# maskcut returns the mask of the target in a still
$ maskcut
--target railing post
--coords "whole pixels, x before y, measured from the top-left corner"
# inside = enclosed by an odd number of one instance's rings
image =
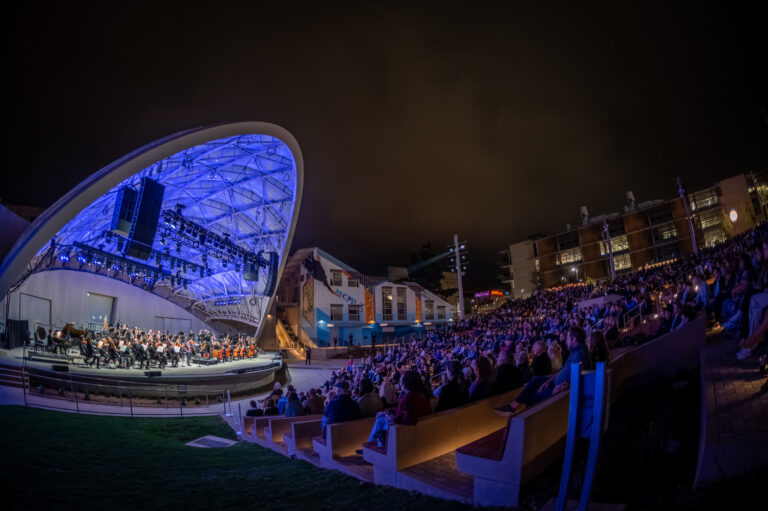
[[[79,415],[79,403],[76,391],[75,391],[71,373],[69,373],[70,382],[70,386],[72,393],[73,393],[76,405],[76,410]]]
[[[242,418],[241,407],[241,403],[238,403],[238,424],[236,434],[238,438],[242,437],[243,432],[242,431],[242,425],[243,423]]]
[[[132,417],[134,416],[133,412],[132,403],[132,396],[130,386],[128,390],[129,404],[131,418]]]
[[[180,384],[177,388],[177,395],[179,402],[180,412],[180,416],[183,417],[183,407],[182,400],[180,392],[181,392],[181,388]]]
[[[231,403],[231,398],[230,391],[231,390],[227,389],[227,400],[225,404],[225,414],[228,418],[233,416],[232,412]],[[229,411],[230,412],[226,413],[227,408],[227,404],[228,404]]]

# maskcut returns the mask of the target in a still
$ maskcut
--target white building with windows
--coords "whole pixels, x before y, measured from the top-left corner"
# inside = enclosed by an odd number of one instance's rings
[[[297,250],[287,261],[277,292],[277,316],[286,329],[306,344],[320,346],[332,346],[335,337],[339,346],[351,344],[370,345],[374,336],[378,344],[425,331],[441,329],[453,322],[455,308],[448,302],[414,282],[404,281],[391,282],[385,278],[367,276],[316,247]]]

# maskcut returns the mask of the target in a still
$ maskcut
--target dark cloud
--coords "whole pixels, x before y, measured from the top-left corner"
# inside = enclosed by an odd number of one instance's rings
[[[247,3],[227,5],[124,7],[65,3],[45,6],[26,2],[5,9],[2,18],[5,81],[2,200],[46,206],[93,171],[146,142],[189,127],[230,120],[267,120],[288,128],[301,143],[306,163],[305,196],[294,246],[319,245],[364,271],[381,272],[386,264],[407,264],[408,253],[427,240],[447,244],[455,231],[470,242],[474,253],[470,278],[476,286],[490,285],[496,273],[493,260],[505,244],[539,230],[560,229],[586,204],[594,214],[620,209],[626,190],[633,190],[639,201],[674,195],[673,177],[680,175],[693,187],[768,164],[767,131],[758,108],[766,103],[765,37],[759,12],[725,3],[688,6],[644,3],[567,4],[559,9],[548,3],[475,2],[450,5]]]

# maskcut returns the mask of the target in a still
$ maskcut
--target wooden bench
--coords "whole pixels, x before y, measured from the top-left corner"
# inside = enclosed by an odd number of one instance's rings
[[[458,448],[503,428],[507,422],[508,413],[500,412],[494,409],[512,402],[522,391],[522,387],[509,392],[421,418],[416,425],[393,425],[388,428],[386,448],[379,448],[374,442],[363,444],[363,458],[374,466],[374,482],[405,489],[413,489],[410,481],[405,481],[402,471],[408,468],[452,452]]]
[[[376,418],[372,417],[357,420],[327,425],[325,437],[320,436],[313,438],[313,448],[318,456],[317,462],[320,467],[334,469],[368,482],[373,482],[373,472],[370,466],[364,465],[361,457],[355,451],[361,449],[363,444],[369,437]]]
[[[273,416],[269,418],[268,423],[263,429],[263,433],[267,447],[281,454],[288,455],[288,449],[283,438],[284,434],[290,432],[291,423],[311,420],[321,420],[322,415],[310,415],[308,416],[285,417],[283,416]]]
[[[290,430],[283,434],[283,440],[286,446],[288,455],[298,457],[316,464],[318,457],[313,448],[313,443],[312,438],[322,435],[322,419],[313,420],[295,421],[290,424]]]
[[[273,418],[277,416],[247,416],[243,418],[243,436],[245,440],[258,443],[265,446],[264,428],[268,425],[270,418]]]

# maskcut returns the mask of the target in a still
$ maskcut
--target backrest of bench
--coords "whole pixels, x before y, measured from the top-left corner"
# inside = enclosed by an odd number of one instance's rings
[[[613,375],[611,384],[612,390],[612,399],[616,400],[627,386],[643,385],[656,378],[672,378],[680,369],[691,369],[699,365],[699,352],[705,346],[706,337],[705,333],[706,319],[703,315],[687,323],[678,329],[622,353],[610,362]]]
[[[310,420],[318,420],[322,418],[322,415],[317,414],[315,415],[293,417],[285,417],[279,416],[270,418],[269,423],[269,432],[272,441],[281,441],[283,434],[289,431],[292,423],[297,421]]]
[[[341,457],[353,455],[357,449],[361,449],[363,443],[368,440],[376,418],[371,417],[357,420],[344,422],[328,425],[326,428],[326,445],[331,457]]]
[[[513,402],[522,389],[516,389],[509,392],[421,418],[416,425],[393,425],[388,432],[386,455],[390,459],[387,465],[393,466],[398,471],[447,453],[496,431],[506,425],[508,415],[493,409]]]
[[[536,405],[512,417],[509,422],[509,429],[502,459],[505,476],[524,482],[530,480],[544,471],[551,462],[561,454],[560,443],[564,442],[567,432],[569,408],[569,391],[564,391],[551,398]]]
[[[290,426],[291,435],[296,448],[311,447],[312,445],[312,438],[322,434],[322,422],[321,418],[316,420],[310,420],[293,422]]]

